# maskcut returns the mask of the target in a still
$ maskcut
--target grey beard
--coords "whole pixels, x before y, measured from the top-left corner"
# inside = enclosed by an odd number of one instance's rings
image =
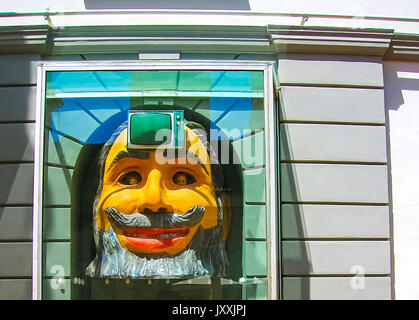
[[[134,254],[121,246],[113,229],[111,228],[107,231],[98,230],[97,253],[95,258],[86,269],[86,275],[91,277],[128,278],[193,278],[207,275],[216,276],[224,276],[228,265],[228,261],[222,234],[221,222],[222,220],[222,211],[219,206],[218,215],[219,223],[216,227],[209,229],[199,228],[189,244],[181,253],[174,255],[169,255],[164,253],[142,254]]]
[[[174,228],[191,227],[200,222],[204,214],[205,208],[201,206],[195,206],[184,214],[166,213],[155,213],[149,214],[139,213],[125,214],[112,207],[105,208],[105,211],[110,219],[119,227],[165,228]]]

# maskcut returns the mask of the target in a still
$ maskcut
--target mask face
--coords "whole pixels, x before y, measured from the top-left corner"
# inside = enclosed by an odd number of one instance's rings
[[[171,255],[177,254],[186,248],[200,227],[204,229],[209,229],[217,226],[217,205],[212,178],[209,158],[205,148],[194,132],[185,127],[186,147],[176,155],[165,154],[160,150],[139,150],[127,148],[127,130],[122,131],[111,148],[106,159],[103,180],[103,186],[98,205],[97,218],[97,228],[102,231],[108,231],[110,227],[114,230],[121,246],[134,254],[164,253]]]

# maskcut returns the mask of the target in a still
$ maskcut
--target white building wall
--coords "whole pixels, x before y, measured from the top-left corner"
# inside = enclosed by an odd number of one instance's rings
[[[419,155],[419,63],[399,62],[384,62],[385,101],[389,119],[388,123],[390,139],[391,167],[393,210],[393,226],[395,273],[395,299],[419,299],[419,185],[419,167],[418,163]]]

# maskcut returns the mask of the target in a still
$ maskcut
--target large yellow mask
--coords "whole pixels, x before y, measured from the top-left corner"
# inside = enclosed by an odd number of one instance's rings
[[[185,126],[186,146],[184,152],[180,152],[176,157],[171,158],[157,150],[135,150],[127,148],[127,129],[123,130],[112,145],[105,162],[103,178],[103,184],[97,208],[97,226],[100,231],[107,231],[112,227],[122,247],[135,254],[163,253],[170,255],[175,255],[185,249],[200,227],[204,229],[209,229],[217,226],[217,201],[213,181],[209,156],[204,146],[195,133]],[[158,227],[145,223],[140,227],[127,223],[135,218],[136,213],[143,213],[160,221],[165,216],[172,215],[173,219],[183,221],[190,215],[193,209],[199,211],[194,213],[195,217],[186,223],[175,223],[169,226],[162,224]]]

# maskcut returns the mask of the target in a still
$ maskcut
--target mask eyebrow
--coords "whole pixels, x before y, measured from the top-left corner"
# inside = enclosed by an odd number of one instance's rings
[[[119,151],[110,164],[107,170],[105,171],[108,172],[115,164],[115,163],[124,158],[130,158],[145,159],[149,159],[150,157],[150,152],[149,152],[142,150],[129,149],[127,150],[123,150]]]
[[[179,156],[184,156],[189,157],[193,159],[199,163],[204,170],[207,175],[209,176],[209,173],[203,162],[201,160],[197,155],[189,151],[187,151],[183,153],[177,153],[179,152],[173,153],[168,153],[166,156],[167,159],[175,158],[179,158]]]

